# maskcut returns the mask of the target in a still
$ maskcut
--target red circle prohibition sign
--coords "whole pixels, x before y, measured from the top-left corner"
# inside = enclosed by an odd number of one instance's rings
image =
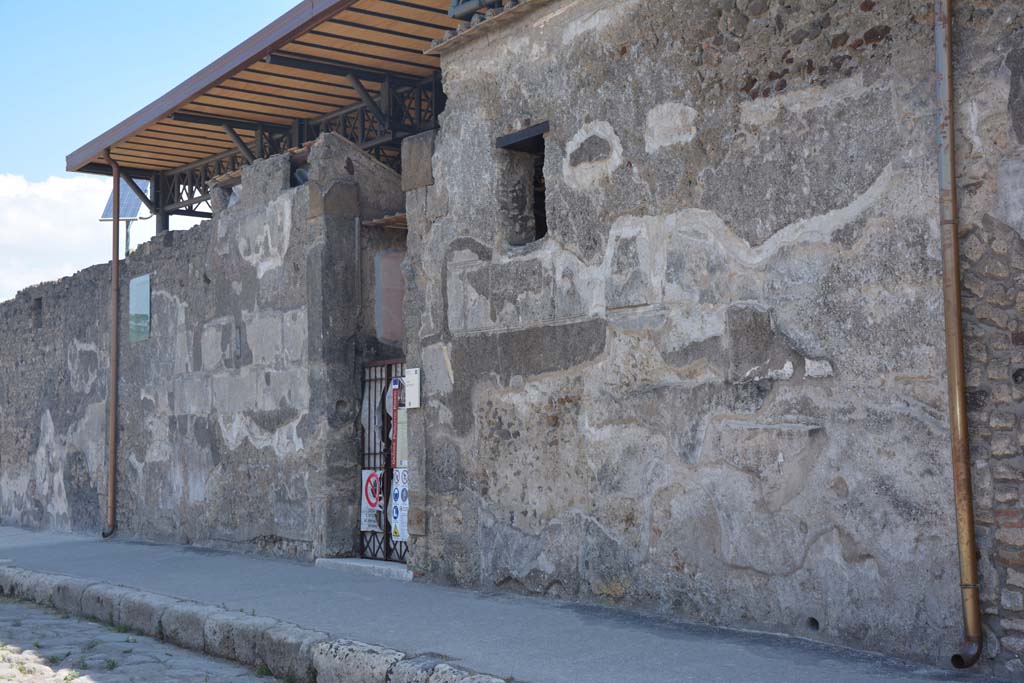
[[[380,501],[380,494],[379,475],[375,472],[371,472],[367,478],[364,489],[364,496],[370,508],[377,508]]]

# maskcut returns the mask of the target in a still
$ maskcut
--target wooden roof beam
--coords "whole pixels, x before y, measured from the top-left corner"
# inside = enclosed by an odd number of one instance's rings
[[[170,118],[175,121],[179,121],[220,127],[229,126],[233,129],[259,130],[261,128],[269,132],[279,133],[283,134],[291,132],[289,127],[271,123],[248,121],[222,118],[183,113],[173,113]]]
[[[368,69],[340,62],[299,58],[280,53],[276,53],[267,56],[264,60],[267,64],[343,77],[351,77],[360,81],[367,81],[377,83],[381,83],[390,75],[385,72]],[[407,77],[398,76],[404,80],[414,80]]]

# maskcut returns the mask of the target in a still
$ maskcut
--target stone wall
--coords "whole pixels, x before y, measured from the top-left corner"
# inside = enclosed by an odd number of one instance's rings
[[[964,321],[970,435],[974,464],[977,527],[981,557],[983,610],[985,614],[987,655],[1020,676],[1024,669],[1024,543],[1021,486],[1024,481],[1024,8],[1017,3],[979,2],[957,12],[957,97],[960,186]]]
[[[110,286],[109,266],[95,266],[58,282],[25,289],[14,299],[0,304],[0,517],[4,522],[37,528],[53,528],[78,531],[96,531],[102,527],[106,488],[106,395],[108,386]]]
[[[932,2],[558,0],[540,3],[480,41],[465,36],[442,58],[447,105],[440,134],[406,142],[405,173],[425,163],[406,187],[410,226],[406,309],[408,362],[423,367],[424,407],[411,417],[415,480],[424,492],[411,514],[413,567],[436,580],[628,606],[715,623],[784,632],[942,663],[960,641],[960,612],[947,417],[937,185]],[[965,178],[968,290],[972,414],[981,490],[1001,502],[981,523],[1001,525],[984,568],[989,611],[1022,609],[1020,592],[999,593],[998,553],[1020,558],[1020,420],[1020,268],[1020,207],[1008,188],[1019,188],[1016,104],[1024,100],[1011,49],[1021,45],[1022,14],[1017,2],[981,1],[957,16]],[[495,147],[495,138],[542,121],[551,123],[544,144],[548,236],[516,247],[532,199],[524,192],[520,158]],[[989,432],[1002,457],[987,476]]]
[[[348,554],[358,550],[360,363],[399,354],[401,331],[381,340],[375,294],[381,255],[405,253],[402,231],[364,231],[357,246],[356,216],[367,220],[400,210],[403,200],[397,175],[333,134],[314,144],[308,159],[309,182],[293,188],[292,162],[286,154],[246,166],[240,187],[214,191],[215,218],[186,232],[169,232],[140,247],[122,266],[122,339],[119,413],[118,522],[121,535],[303,557]],[[2,307],[0,386],[7,397],[0,408],[0,515],[7,524],[96,532],[103,525],[106,500],[106,387],[109,341],[109,266],[96,266],[57,283],[30,288]],[[127,341],[128,289],[131,277],[151,275],[151,335],[146,341]],[[35,300],[43,299],[39,325],[33,320]]]

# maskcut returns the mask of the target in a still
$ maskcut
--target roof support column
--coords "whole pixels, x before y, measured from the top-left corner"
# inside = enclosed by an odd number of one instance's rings
[[[153,175],[150,185],[151,202],[155,208],[150,210],[156,215],[155,233],[158,235],[169,231],[169,215],[164,209],[164,176],[158,173]]]
[[[110,328],[111,347],[109,357],[110,370],[107,394],[108,423],[107,428],[108,454],[108,470],[106,524],[101,536],[109,538],[116,530],[116,506],[118,419],[119,343],[119,268],[120,264],[119,247],[120,209],[120,166],[111,158],[109,148],[104,154],[111,168],[113,183],[112,208],[112,238]]]

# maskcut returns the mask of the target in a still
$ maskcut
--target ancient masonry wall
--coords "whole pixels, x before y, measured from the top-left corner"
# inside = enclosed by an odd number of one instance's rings
[[[1017,3],[982,2],[958,10],[956,56],[959,172],[960,182],[964,322],[969,425],[974,463],[974,482],[988,656],[1018,675],[1024,675],[1024,522],[1020,488],[1024,481],[1024,8]]]
[[[355,244],[354,218],[372,219],[402,209],[399,176],[332,134],[320,140],[309,153],[309,182],[293,188],[290,157],[275,157],[247,166],[233,199],[225,189],[214,192],[215,218],[189,231],[157,236],[123,263],[118,516],[121,535],[304,557],[343,554],[358,551],[359,434],[357,428],[361,361],[395,356],[402,332],[379,339],[374,300],[377,255],[405,253],[401,231],[364,232],[362,250]],[[109,338],[109,265],[99,265],[60,281],[31,288],[1,306],[0,427],[0,520],[25,526],[95,532],[102,527],[106,502],[106,403]],[[131,277],[151,275],[151,335],[147,341],[127,341],[128,289]]]
[[[937,183],[932,2],[559,0],[542,2],[481,40],[464,39],[442,58],[447,105],[439,134],[407,141],[404,158],[409,220],[406,313],[408,362],[423,367],[424,407],[411,417],[415,482],[424,493],[411,513],[413,567],[436,580],[623,605],[723,624],[770,629],[944,664],[960,639],[960,613],[947,420]],[[957,22],[972,415],[985,552],[985,594],[990,636],[987,665],[1019,669],[1024,627],[1024,536],[1021,519],[1021,261],[1024,106],[1022,9],[1015,1],[963,2]],[[496,137],[542,121],[551,123],[544,145],[548,235],[526,246],[513,246],[533,208],[518,158],[494,147]]]

